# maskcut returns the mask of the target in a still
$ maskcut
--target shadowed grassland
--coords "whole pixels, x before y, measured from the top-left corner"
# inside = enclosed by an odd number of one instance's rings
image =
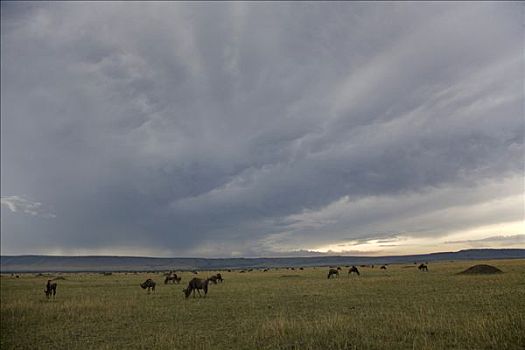
[[[194,275],[183,272],[181,285],[164,285],[162,274],[131,274],[115,273],[109,277],[98,274],[61,274],[67,279],[58,281],[57,296],[54,301],[45,299],[44,288],[47,278],[26,274],[17,279],[6,275],[1,277],[1,349],[10,349],[174,349],[525,349],[525,260],[483,261],[499,268],[505,273],[496,275],[457,275],[461,271],[479,262],[430,263],[428,272],[421,272],[413,265],[390,265],[386,271],[375,268],[360,268],[361,276],[347,276],[347,269],[343,269],[340,278],[327,280],[327,268],[307,268],[303,271],[279,270],[223,273],[224,284],[211,285],[207,298],[184,299],[182,290]],[[157,292],[148,294],[138,286],[148,277],[157,281]],[[201,279],[213,272],[199,272]]]

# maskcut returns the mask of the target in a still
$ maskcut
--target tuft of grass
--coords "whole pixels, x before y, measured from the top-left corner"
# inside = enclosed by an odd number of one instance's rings
[[[182,273],[182,284],[164,285],[162,273],[124,274],[114,273],[110,276],[95,274],[64,274],[64,280],[59,280],[56,299],[47,300],[43,291],[48,277],[23,274],[18,279],[3,275],[0,281],[1,309],[0,349],[116,349],[401,349],[525,349],[525,260],[499,260],[490,262],[505,272],[495,275],[460,275],[456,274],[474,263],[465,261],[430,264],[428,273],[407,268],[403,265],[390,265],[387,271],[362,267],[360,276],[347,276],[343,270],[340,278],[327,280],[325,268],[297,270],[291,275],[283,275],[282,271],[221,272],[226,282],[211,286],[207,298],[184,298],[182,290],[194,274]],[[147,278],[157,281],[157,292],[149,294],[138,286]],[[216,272],[199,272],[201,279]]]

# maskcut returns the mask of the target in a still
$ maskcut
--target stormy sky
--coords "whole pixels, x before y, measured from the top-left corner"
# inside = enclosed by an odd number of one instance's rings
[[[213,257],[305,255],[322,252],[361,255],[409,254],[470,248],[525,247],[524,200],[524,6],[517,2],[447,3],[335,3],[243,3],[1,2],[1,254],[91,254]]]

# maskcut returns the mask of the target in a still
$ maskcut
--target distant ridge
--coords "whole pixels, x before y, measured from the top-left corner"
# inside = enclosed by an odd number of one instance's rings
[[[147,257],[101,256],[50,256],[40,255],[0,256],[0,269],[2,273],[21,272],[89,272],[112,271],[159,271],[175,269],[180,270],[208,270],[274,267],[284,267],[344,265],[408,263],[427,261],[462,260],[513,259],[525,259],[525,249],[471,249],[455,252],[443,252],[414,255],[374,257],[352,256],[324,256],[302,257],[254,258],[169,258]]]

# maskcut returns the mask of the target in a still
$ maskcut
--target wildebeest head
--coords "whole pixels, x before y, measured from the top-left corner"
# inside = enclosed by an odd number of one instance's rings
[[[191,290],[188,288],[184,289],[183,288],[184,295],[185,293],[185,298],[188,298],[191,293]]]
[[[140,283],[140,287],[143,289],[146,289],[147,287],[145,283]]]

